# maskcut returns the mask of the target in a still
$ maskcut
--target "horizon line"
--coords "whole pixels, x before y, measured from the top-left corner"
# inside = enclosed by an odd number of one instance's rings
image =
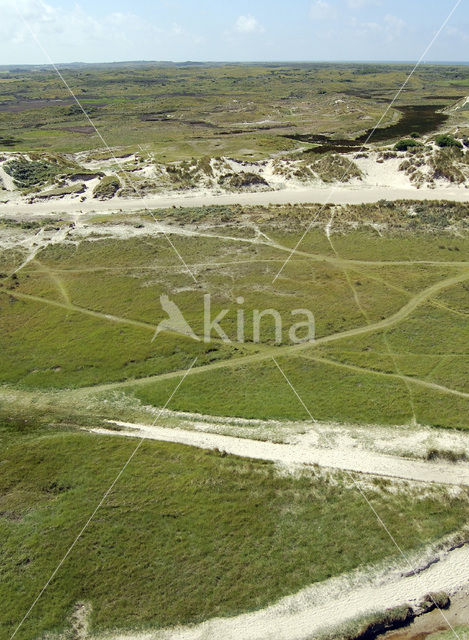
[[[100,65],[136,64],[173,65],[208,65],[212,64],[223,65],[228,65],[232,64],[241,65],[286,64],[382,64],[386,65],[399,64],[414,64],[415,60],[407,59],[403,60],[391,59],[382,60],[378,59],[298,59],[242,60],[193,60],[189,59],[181,60],[157,60],[138,59],[134,60],[123,60],[101,61],[86,62],[77,60],[68,62],[57,62],[56,64],[60,66],[70,66],[85,65],[89,66]],[[41,63],[17,62],[0,64],[0,68],[21,67],[49,67],[52,63],[45,62]],[[427,60],[421,65],[469,65],[469,60]]]

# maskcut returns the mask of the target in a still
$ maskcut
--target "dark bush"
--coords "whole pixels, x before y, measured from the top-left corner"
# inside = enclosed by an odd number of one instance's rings
[[[396,151],[406,151],[411,148],[420,147],[421,145],[420,143],[413,139],[405,139],[398,141],[394,147]]]
[[[0,135],[0,146],[9,147],[15,146],[17,144],[21,142],[22,141],[11,136],[6,136]]]
[[[436,136],[435,140],[436,144],[442,148],[449,147],[455,147],[462,148],[462,144],[452,136],[448,134],[444,134]]]
[[[427,613],[432,611],[437,608],[440,609],[448,609],[451,603],[449,596],[444,592],[434,592],[426,595],[423,600],[419,605],[423,611]]]
[[[460,462],[464,462],[468,460],[468,458],[465,452],[458,452],[450,450],[442,450],[433,448],[428,451],[426,455],[426,459],[430,461],[437,460],[443,460],[448,461],[454,463]]]
[[[264,178],[260,175],[248,172],[241,172],[237,174],[227,174],[220,177],[219,182],[221,185],[236,189],[264,186],[268,186],[268,184]]]
[[[30,161],[24,158],[19,158],[10,161],[3,166],[5,170],[13,179],[16,186],[24,189],[42,185],[52,180],[59,173],[63,171],[63,167],[58,164],[42,160],[36,160]]]

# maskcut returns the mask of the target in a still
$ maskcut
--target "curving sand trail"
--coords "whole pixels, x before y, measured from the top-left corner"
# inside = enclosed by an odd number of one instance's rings
[[[101,640],[211,640],[310,640],[326,631],[366,615],[406,604],[416,608],[429,592],[443,591],[451,595],[469,585],[469,545],[465,545],[435,554],[430,551],[418,559],[404,556],[399,565],[385,569],[375,568],[373,572],[360,571],[313,585],[262,610],[229,618],[216,618],[197,625],[136,634],[115,632],[104,636]],[[116,422],[124,431],[93,429],[94,433],[125,437],[134,437],[174,442],[197,447],[222,450],[240,456],[274,461],[295,469],[300,465],[318,464],[332,468],[417,481],[469,485],[469,465],[436,464],[354,449],[329,449],[312,446],[299,435],[289,444],[280,444],[197,431]],[[445,624],[445,612],[440,613]]]
[[[113,633],[104,636],[110,640],[311,640],[321,633],[365,615],[403,605],[407,603],[416,607],[429,592],[443,591],[452,595],[469,584],[469,545],[439,553],[427,569],[405,577],[410,572],[407,564],[404,560],[401,566],[381,572],[371,578],[359,574],[342,576],[305,588],[293,596],[289,596],[262,610],[229,618],[215,618],[197,625],[137,634]],[[445,612],[440,611],[443,625],[446,620]]]
[[[469,485],[469,464],[438,463],[409,459],[352,448],[326,448],[312,445],[308,438],[296,437],[293,443],[283,444],[198,431],[113,421],[118,426],[124,429],[119,431],[99,428],[91,429],[93,433],[122,437],[133,437],[177,443],[204,449],[217,449],[237,456],[270,461],[284,465],[292,470],[300,466],[317,465],[328,468],[413,481],[449,485]]]

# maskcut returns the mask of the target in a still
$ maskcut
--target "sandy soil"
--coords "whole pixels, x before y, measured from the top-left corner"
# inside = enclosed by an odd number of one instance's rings
[[[297,435],[292,443],[283,444],[198,431],[143,425],[115,421],[116,425],[124,429],[120,431],[101,429],[92,429],[95,433],[126,437],[137,437],[178,443],[205,449],[217,449],[234,455],[256,459],[267,460],[281,464],[292,470],[300,466],[315,465],[332,469],[339,469],[378,476],[449,485],[469,485],[469,464],[465,463],[458,464],[412,460],[344,446],[331,448],[315,446],[308,437]]]
[[[16,189],[14,185],[13,178],[4,170],[2,166],[0,166],[0,178],[6,190],[11,191],[15,191],[15,188]]]
[[[355,163],[355,164],[366,177],[366,184],[375,187],[389,187],[403,189],[410,189],[414,188],[408,176],[405,172],[399,170],[399,165],[403,162],[405,154],[397,154],[397,158],[391,158],[381,163],[377,162],[374,154],[361,154],[365,157],[357,157],[357,154],[346,154],[348,158]]]
[[[416,607],[428,592],[444,591],[451,596],[469,584],[469,545],[454,550],[440,552],[429,567],[408,577],[408,563],[403,560],[401,565],[384,571],[378,570],[374,578],[358,572],[313,585],[262,610],[229,618],[216,618],[198,625],[138,634],[111,633],[105,637],[115,640],[310,640],[322,632],[365,615],[408,603]],[[438,612],[444,626],[446,613]]]
[[[188,194],[166,194],[149,196],[144,199],[128,198],[116,198],[107,201],[87,200],[82,202],[69,196],[57,201],[36,202],[32,204],[19,201],[0,202],[0,216],[8,216],[14,214],[45,215],[53,213],[80,213],[121,211],[126,212],[141,210],[145,208],[152,209],[176,207],[197,207],[213,205],[227,205],[231,204],[254,205],[315,203],[350,204],[357,204],[377,202],[382,199],[391,200],[447,200],[465,202],[469,199],[469,190],[464,187],[442,187],[437,189],[387,186],[341,185],[332,188],[324,186],[289,188],[276,191],[266,191],[250,193],[214,194],[203,192]]]
[[[469,457],[469,432],[441,429],[418,425],[395,425],[387,427],[375,424],[364,424],[324,422],[267,420],[205,415],[196,413],[164,410],[151,406],[144,406],[148,413],[148,422],[153,422],[155,416],[161,417],[166,427],[177,427],[184,430],[205,432],[250,439],[324,448],[331,447],[359,450],[406,458],[425,458],[430,450],[450,451],[464,453]]]

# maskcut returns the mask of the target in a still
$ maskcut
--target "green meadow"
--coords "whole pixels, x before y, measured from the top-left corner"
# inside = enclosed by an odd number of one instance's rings
[[[0,363],[0,538],[0,629],[8,638],[133,450],[138,441],[94,434],[82,428],[106,425],[105,419],[137,420],[167,403],[188,367],[198,358],[169,404],[169,409],[221,416],[303,421],[311,415],[321,422],[389,426],[414,424],[443,429],[468,429],[469,315],[468,205],[417,204],[411,217],[406,202],[320,210],[314,207],[221,207],[153,212],[159,222],[169,224],[168,235],[196,279],[189,274],[149,214],[86,217],[73,227],[65,217],[27,222],[4,221],[1,226],[0,307],[1,358]],[[257,609],[315,582],[395,557],[388,537],[346,474],[311,468],[296,476],[279,473],[274,465],[173,444],[146,441],[17,635],[22,640],[72,632],[71,622],[76,603],[87,603],[93,634],[114,629],[154,629]],[[412,551],[462,529],[467,522],[468,492],[366,479],[366,495],[403,550]],[[165,316],[159,301],[164,294],[176,303],[199,339],[203,337],[204,296],[210,293],[212,317],[227,308],[228,312],[220,323],[231,342],[217,338],[207,342],[166,330],[154,335]],[[312,343],[291,344],[288,333],[293,308],[314,312],[317,339]],[[276,309],[285,328],[278,342],[272,317],[263,317],[259,342],[253,341],[254,310]],[[245,342],[237,341],[238,309],[244,311]],[[291,254],[313,214],[319,216],[297,250]],[[306,405],[306,411],[279,371],[276,361]],[[62,240],[53,242],[58,230],[69,229]],[[324,229],[333,212],[329,240]],[[17,238],[14,248],[4,239]]]
[[[356,228],[353,214],[347,208],[336,211],[336,229],[328,242],[321,225],[312,229],[294,254],[290,254],[301,235],[288,207],[273,210],[231,211],[231,222],[222,229],[216,207],[204,220],[192,212],[198,223],[186,225],[191,212],[171,213],[175,226],[170,239],[190,269],[189,273],[151,218],[133,215],[110,226],[110,219],[90,219],[84,232],[75,236],[72,228],[63,244],[46,244],[13,277],[6,272],[7,265],[24,263],[24,254],[6,255],[5,275],[0,282],[0,322],[4,347],[0,370],[1,383],[32,392],[79,390],[82,396],[117,389],[145,404],[162,405],[174,380],[197,358],[195,366],[175,400],[176,407],[186,411],[254,418],[304,419],[304,408],[294,400],[271,357],[278,358],[316,419],[367,424],[404,424],[409,420],[433,426],[467,428],[468,402],[468,305],[469,284],[468,243],[463,212],[453,212],[449,223],[459,225],[461,232],[410,229],[403,204],[392,211],[393,228],[386,220],[386,212],[378,212],[387,229],[379,235],[369,225],[379,217],[371,207],[364,214],[370,221]],[[176,303],[199,340],[169,331],[154,333],[165,316],[159,297],[166,296]],[[294,323],[293,309],[308,309],[315,315],[315,343],[292,346],[289,330]],[[209,342],[204,341],[204,299],[210,294],[210,319],[227,310],[220,325],[229,342],[213,331]],[[280,337],[273,316],[268,313],[259,322],[259,340],[255,340],[254,311],[274,309],[283,323]],[[244,341],[238,339],[238,311],[242,309]],[[437,204],[429,204],[427,210],[437,211]],[[290,261],[275,279],[288,256]]]
[[[340,473],[328,475],[312,469],[297,477],[279,475],[273,465],[172,444],[146,442],[126,470],[125,479],[118,484],[16,636],[22,640],[58,633],[71,634],[71,617],[77,603],[86,602],[90,609],[91,632],[159,628],[257,609],[310,584],[361,567],[387,560],[394,554],[387,535],[348,477]],[[0,481],[0,534],[3,541],[0,553],[0,626],[2,637],[9,637],[136,445],[134,440],[97,436],[62,427],[38,426],[31,420],[0,420],[2,474]],[[443,488],[418,489],[402,484],[397,488],[383,479],[366,488],[367,496],[403,550],[412,550],[461,528],[466,522],[469,496],[466,491],[454,498]],[[341,519],[340,534],[336,526],[338,512]]]

